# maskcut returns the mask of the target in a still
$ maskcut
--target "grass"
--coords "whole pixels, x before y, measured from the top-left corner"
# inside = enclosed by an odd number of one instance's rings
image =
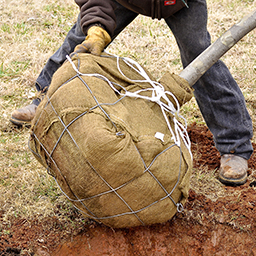
[[[1,13],[0,20],[0,195],[0,209],[5,209],[4,217],[6,221],[10,217],[21,216],[42,218],[46,216],[54,216],[58,205],[67,205],[61,209],[63,215],[72,207],[60,192],[52,179],[33,157],[27,146],[30,131],[26,128],[18,129],[9,123],[9,118],[13,110],[29,103],[35,94],[34,82],[48,58],[56,51],[63,41],[67,33],[76,20],[79,11],[73,0],[56,1],[52,0],[37,1],[33,0],[2,0],[0,4]],[[131,57],[143,65],[158,79],[168,70],[178,74],[182,69],[178,48],[174,38],[164,21],[154,21],[147,17],[140,16],[120,34],[107,50],[112,53],[122,56]],[[253,31],[242,40],[222,58],[229,68],[239,85],[245,97],[249,111],[252,117],[254,128],[256,125],[255,113],[256,103],[256,95],[255,91],[256,81],[256,31]],[[208,0],[209,16],[209,30],[214,41],[237,21],[256,8],[256,2],[252,0]],[[200,169],[194,171],[191,183],[196,190],[206,193],[217,189],[215,196],[222,196],[222,187],[215,178],[215,172],[209,172]],[[194,99],[193,99],[183,107],[182,112],[188,122],[205,123]]]

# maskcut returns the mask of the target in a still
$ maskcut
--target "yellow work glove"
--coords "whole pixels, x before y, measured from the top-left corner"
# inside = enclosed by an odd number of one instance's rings
[[[92,54],[100,56],[106,46],[111,42],[111,38],[107,32],[102,28],[98,26],[91,26],[88,31],[87,36],[83,42],[83,43],[76,46],[74,52],[77,53],[92,53]]]

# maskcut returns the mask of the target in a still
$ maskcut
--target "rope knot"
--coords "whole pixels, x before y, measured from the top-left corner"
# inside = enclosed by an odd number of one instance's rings
[[[162,96],[163,97],[166,98],[163,96],[166,96],[164,88],[160,87],[162,86],[157,85],[152,92],[151,101],[158,103],[162,102],[161,101]]]

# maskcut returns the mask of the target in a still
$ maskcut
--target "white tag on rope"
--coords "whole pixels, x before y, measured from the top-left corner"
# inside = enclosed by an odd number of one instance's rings
[[[156,138],[162,141],[163,143],[164,141],[164,134],[160,132],[156,132],[155,134],[155,138]]]

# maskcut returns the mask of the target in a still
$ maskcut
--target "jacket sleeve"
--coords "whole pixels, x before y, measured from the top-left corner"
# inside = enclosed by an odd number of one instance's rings
[[[81,21],[81,26],[84,33],[87,34],[87,31],[90,26],[94,24],[99,24],[103,25],[106,30],[110,35],[111,36],[113,36],[114,30],[116,25],[115,14],[114,12],[115,8],[115,3],[111,0],[75,0],[76,4],[80,7]]]

